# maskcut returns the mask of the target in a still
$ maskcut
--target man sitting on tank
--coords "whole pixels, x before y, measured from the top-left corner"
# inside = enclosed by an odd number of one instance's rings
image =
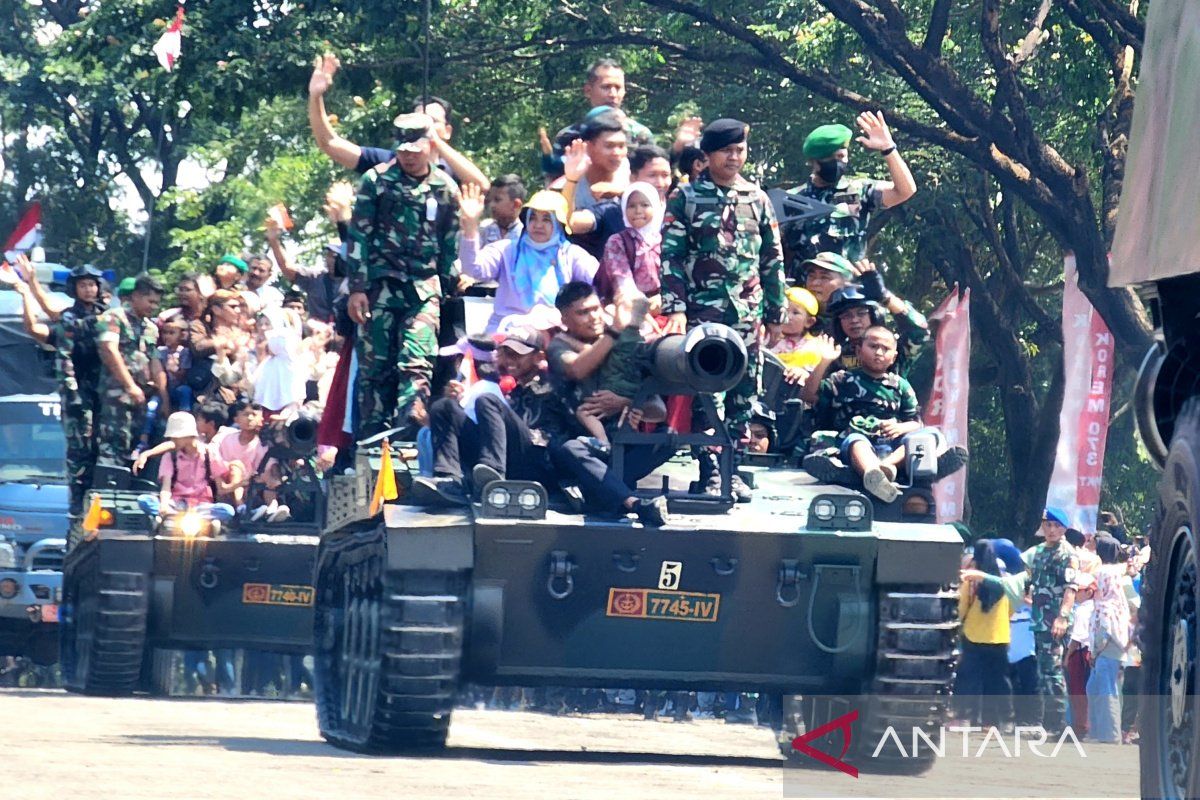
[[[501,334],[494,353],[494,364],[501,377],[509,376],[514,383],[507,393],[480,393],[474,400],[474,420],[455,395],[440,398],[431,408],[430,419],[434,450],[434,477],[414,479],[413,503],[432,504],[442,500],[463,505],[469,501],[468,487],[477,497],[490,481],[507,479],[530,480],[556,486],[556,470],[551,460],[551,444],[577,430],[564,403],[543,372],[544,355],[540,335],[532,329],[514,327]],[[464,474],[464,464],[470,468],[470,488]]]
[[[901,491],[894,481],[906,458],[905,436],[923,428],[916,395],[908,380],[892,371],[897,355],[897,336],[883,325],[873,325],[866,330],[857,347],[858,367],[836,371],[827,378],[822,378],[841,355],[841,347],[830,339],[825,338],[821,362],[810,377],[806,389],[816,397],[813,439],[821,448],[833,444],[841,463],[822,449],[804,458],[803,467],[820,481],[839,482],[844,479],[842,464],[849,464],[868,492],[886,503],[895,502]],[[939,478],[963,466],[965,451],[948,456],[944,438],[938,431]]]
[[[634,409],[632,405],[641,373],[632,346],[641,343],[632,316],[620,313],[611,322],[607,321],[599,298],[593,286],[575,281],[562,287],[556,301],[565,331],[555,336],[546,351],[550,376],[564,398],[575,398],[577,414],[613,424],[627,422],[634,426],[643,422],[654,423],[664,420],[666,409],[659,397]],[[644,524],[661,525],[667,521],[666,498],[638,498],[631,487],[674,454],[674,449],[666,446],[631,446],[625,452],[623,478],[616,475],[607,465],[607,453],[585,437],[565,439],[556,450],[562,467],[576,479],[588,506],[601,513],[636,513]]]

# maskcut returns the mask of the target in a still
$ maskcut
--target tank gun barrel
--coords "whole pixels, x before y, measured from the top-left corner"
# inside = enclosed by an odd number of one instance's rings
[[[650,344],[647,362],[647,381],[657,393],[677,395],[713,394],[730,390],[742,380],[748,365],[748,352],[742,336],[726,325],[715,323],[703,323],[682,334],[669,334]]]
[[[291,458],[304,458],[313,454],[317,447],[317,431],[320,418],[308,413],[303,413],[288,420],[276,420],[264,427],[262,437],[265,444],[272,450]]]

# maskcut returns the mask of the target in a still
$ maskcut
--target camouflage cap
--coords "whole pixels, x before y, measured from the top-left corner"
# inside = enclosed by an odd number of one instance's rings
[[[803,145],[803,154],[806,159],[822,159],[831,157],[840,149],[848,145],[853,133],[851,129],[841,124],[827,124],[814,129],[806,138]]]
[[[802,266],[813,266],[833,272],[847,279],[852,279],[857,275],[850,261],[836,252],[824,251],[803,262]]]
[[[432,118],[422,113],[408,113],[397,116],[394,120],[396,134],[397,150],[415,152],[419,152],[430,135],[433,124]]]

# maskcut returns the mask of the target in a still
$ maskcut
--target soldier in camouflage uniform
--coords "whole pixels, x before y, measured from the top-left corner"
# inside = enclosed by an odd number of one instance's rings
[[[839,124],[819,126],[805,139],[803,153],[811,168],[810,179],[790,192],[834,207],[835,211],[829,216],[785,227],[783,244],[786,255],[789,277],[802,282],[803,262],[823,251],[837,252],[853,263],[866,256],[866,233],[872,215],[877,211],[903,203],[915,193],[916,189],[910,170],[898,152],[882,114],[863,112],[856,121],[864,134],[856,140],[868,149],[879,151],[885,158],[891,181],[881,181],[859,177],[847,177],[851,129]]]
[[[100,370],[99,395],[102,406],[97,420],[98,438],[98,465],[129,468],[135,440],[143,425],[147,399],[152,393],[166,398],[166,378],[157,350],[158,330],[153,321],[163,294],[163,287],[151,276],[143,274],[136,278],[133,290],[120,308],[107,310],[95,318],[94,330],[97,347],[104,369]]]
[[[746,159],[748,126],[738,120],[722,119],[711,123],[702,134],[701,147],[708,156],[709,165],[696,183],[683,186],[666,202],[661,253],[662,285],[662,313],[669,316],[667,332],[682,332],[698,323],[713,322],[726,324],[742,335],[750,355],[746,376],[724,398],[725,423],[733,442],[741,442],[752,414],[752,403],[761,392],[762,342],[766,337],[768,346],[778,339],[787,313],[782,257],[777,220],[771,203],[761,188],[742,177],[740,171]],[[746,495],[745,486],[737,485],[739,495]]]
[[[854,369],[859,366],[857,347],[867,329],[875,324],[889,327],[886,313],[880,304],[867,298],[859,287],[853,285],[837,291],[831,298],[829,315],[833,325],[832,336],[842,347],[842,354],[831,370]],[[895,315],[894,320],[898,343],[898,355],[892,371],[907,378],[914,363],[929,340],[928,324],[925,317],[905,301],[899,301],[893,305],[902,304],[903,313]]]
[[[45,302],[33,272],[28,273],[32,285],[27,285],[13,274],[7,281],[22,295],[24,324],[30,335],[53,348],[55,355],[55,371],[61,402],[61,417],[66,443],[66,469],[69,487],[69,514],[81,514],[83,500],[90,485],[97,452],[94,424],[99,407],[97,388],[99,367],[93,337],[94,317],[103,310],[99,302],[103,274],[90,265],[72,269],[66,281],[66,291],[75,301],[72,306],[58,313]],[[37,320],[34,310],[35,301],[52,321],[48,324]]]
[[[1043,726],[1048,732],[1057,733],[1063,731],[1068,704],[1067,690],[1063,664],[1064,640],[1070,629],[1079,565],[1075,550],[1064,538],[1067,526],[1067,516],[1060,509],[1046,508],[1041,526],[1044,541],[1023,553],[1029,571],[1028,588],[1031,598],[1031,627],[1034,634],[1038,672],[1038,688],[1044,702]]]
[[[362,327],[357,342],[358,376],[355,388],[357,400],[357,437],[362,439],[398,424],[412,429],[425,423],[438,337],[441,298],[451,296],[457,288],[458,217],[456,211],[457,187],[449,176],[430,164],[430,119],[420,113],[397,116],[397,159],[367,172],[360,186],[350,225],[350,249],[347,261],[350,295],[348,308],[351,318]]]

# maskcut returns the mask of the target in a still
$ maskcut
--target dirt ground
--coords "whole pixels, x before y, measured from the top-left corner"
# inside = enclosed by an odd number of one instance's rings
[[[1068,742],[1055,757],[1007,758],[994,742],[976,759],[979,740],[970,740],[968,758],[962,758],[961,735],[948,737],[947,755],[922,777],[850,776],[828,770],[786,768],[767,729],[708,720],[686,723],[650,722],[629,716],[600,715],[555,717],[523,712],[462,710],[455,713],[448,751],[433,757],[367,757],[339,751],[320,740],[312,705],[292,702],[82,697],[49,690],[0,690],[0,717],[5,723],[0,785],[21,800],[80,798],[264,798],[281,799],[365,797],[454,798],[470,796],[498,800],[550,797],[608,800],[631,798],[910,797],[1137,797],[1137,747],[1083,743],[1085,758]]]

